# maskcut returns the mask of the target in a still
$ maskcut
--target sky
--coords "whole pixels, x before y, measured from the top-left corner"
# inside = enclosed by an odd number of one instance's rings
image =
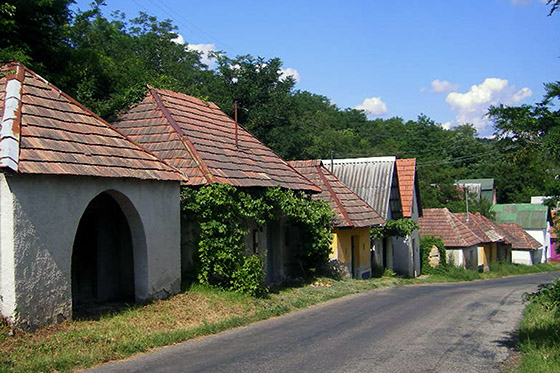
[[[423,113],[446,128],[465,123],[473,124],[481,137],[492,136],[492,122],[484,115],[490,105],[517,105],[538,103],[544,95],[544,83],[560,80],[556,73],[560,70],[560,11],[551,16],[545,0],[429,0],[388,1],[380,0],[233,1],[223,0],[106,0],[105,15],[114,10],[123,11],[130,19],[142,11],[162,19],[169,19],[178,27],[179,41],[203,54],[209,50],[222,50],[232,57],[249,54],[266,58],[279,57],[283,62],[283,74],[292,75],[297,81],[296,88],[325,96],[340,108],[356,108],[364,110],[370,119],[400,117],[406,120],[413,120]],[[74,9],[87,9],[91,0],[77,0]],[[211,60],[206,60],[211,69],[214,65]]]

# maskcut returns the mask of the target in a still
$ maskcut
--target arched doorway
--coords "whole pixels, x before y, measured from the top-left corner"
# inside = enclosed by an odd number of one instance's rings
[[[104,192],[95,197],[88,205],[80,220],[74,242],[72,254],[72,292],[73,312],[74,316],[87,315],[92,310],[104,305],[116,302],[134,302],[135,295],[133,245],[129,223],[117,201],[108,193]]]

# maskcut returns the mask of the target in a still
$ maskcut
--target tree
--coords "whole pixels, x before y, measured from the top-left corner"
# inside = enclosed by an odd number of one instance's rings
[[[13,60],[20,61],[47,78],[52,78],[56,80],[64,75],[66,62],[71,51],[67,42],[69,25],[71,20],[71,13],[68,7],[74,0],[4,0],[0,5],[0,27],[2,31],[0,35],[0,61],[9,61]]]

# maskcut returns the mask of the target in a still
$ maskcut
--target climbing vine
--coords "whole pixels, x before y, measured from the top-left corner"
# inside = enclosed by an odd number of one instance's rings
[[[445,267],[447,264],[446,260],[447,256],[446,248],[442,239],[431,235],[427,235],[420,238],[420,243],[419,241],[421,256],[421,270],[422,274],[428,274],[432,272],[434,267],[430,266],[429,259],[429,255],[434,245],[438,248],[440,258],[439,265],[441,267]]]
[[[318,272],[326,266],[330,249],[332,211],[326,202],[313,200],[300,193],[279,188],[271,188],[251,191],[241,190],[227,184],[214,184],[196,189],[185,187],[182,192],[182,210],[185,219],[199,224],[200,232],[197,242],[197,280],[202,283],[255,295],[264,294],[267,290],[264,284],[265,275],[263,258],[257,255],[244,256],[244,238],[249,232],[247,225],[249,218],[261,227],[266,223],[283,215],[289,218],[294,226],[299,229],[301,238],[295,251],[295,258],[303,275],[307,276]]]
[[[419,229],[418,224],[413,220],[409,218],[402,218],[404,219],[388,220],[384,226],[378,227],[374,227],[370,228],[370,237],[373,239],[377,239],[385,237],[406,237],[410,235],[413,231]]]

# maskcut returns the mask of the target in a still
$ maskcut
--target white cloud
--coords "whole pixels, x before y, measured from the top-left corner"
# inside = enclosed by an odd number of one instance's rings
[[[353,108],[364,111],[366,114],[374,116],[380,116],[386,114],[388,110],[385,103],[381,99],[381,97],[370,97],[372,98],[367,98],[360,104]]]
[[[451,128],[452,124],[453,123],[449,121],[449,122],[442,123],[441,126],[443,128],[447,130],[449,130]]]
[[[185,43],[185,41],[182,35],[181,34],[177,34],[177,37],[171,40],[173,42],[177,44],[184,45]]]
[[[281,69],[279,70],[280,74],[280,80],[283,80],[290,76],[293,78],[296,83],[298,83],[300,80],[300,76],[297,70],[292,68],[288,68],[284,69]]]
[[[507,80],[496,78],[487,78],[481,84],[471,86],[468,92],[462,93],[453,92],[448,94],[445,101],[450,105],[451,109],[457,113],[455,123],[460,124],[469,123],[473,124],[481,136],[487,136],[491,130],[491,122],[485,115],[490,105],[496,105],[500,104],[509,105],[516,105],[523,100],[532,95],[532,91],[526,87],[519,90],[514,86],[510,85]]]
[[[443,81],[438,80],[440,79],[436,79],[431,82],[431,86],[432,88],[431,92],[436,93],[447,93],[456,91],[459,87],[459,85],[457,84],[453,84],[448,81],[443,80]]]
[[[187,50],[199,52],[201,55],[201,62],[211,68],[215,65],[215,59],[209,56],[209,52],[215,51],[215,44],[209,44],[187,44]],[[177,34],[177,37],[171,40],[173,42],[181,45],[185,45],[185,40],[181,34]]]
[[[192,51],[196,51],[200,53],[201,55],[201,62],[209,67],[212,67],[215,63],[215,59],[209,55],[210,52],[215,51],[215,44],[188,44],[187,49]]]

